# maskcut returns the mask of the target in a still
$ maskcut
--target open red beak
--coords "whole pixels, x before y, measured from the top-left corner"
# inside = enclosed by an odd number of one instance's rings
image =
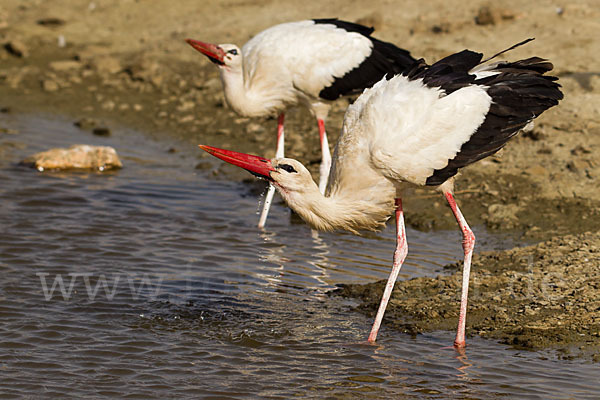
[[[216,157],[221,159],[229,163],[245,169],[256,176],[260,178],[271,180],[270,172],[275,170],[271,164],[271,160],[261,157],[217,148],[203,145],[199,145],[199,147]]]
[[[224,58],[225,54],[224,50],[217,45],[203,42],[191,39],[186,39],[186,42],[192,46],[195,49],[205,55],[214,63],[220,65],[224,65]]]

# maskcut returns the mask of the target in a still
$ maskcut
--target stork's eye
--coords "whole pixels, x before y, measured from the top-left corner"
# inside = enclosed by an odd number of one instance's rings
[[[227,52],[233,55],[238,55],[238,51],[236,49],[232,49]]]
[[[288,172],[289,173],[297,173],[297,172],[291,165],[287,164],[282,164],[277,167],[280,168]]]

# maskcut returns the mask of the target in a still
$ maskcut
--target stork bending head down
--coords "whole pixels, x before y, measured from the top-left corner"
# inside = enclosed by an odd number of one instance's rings
[[[287,108],[299,104],[305,104],[317,119],[322,151],[319,187],[324,193],[331,163],[331,157],[325,127],[325,121],[332,103],[341,96],[360,93],[364,89],[370,87],[387,74],[391,76],[402,72],[416,61],[407,51],[372,37],[373,28],[335,19],[317,19],[279,24],[259,33],[247,42],[241,49],[232,43],[219,45],[188,39],[188,43],[206,56],[219,67],[226,101],[233,110],[242,116],[255,117],[278,115],[277,146],[275,158],[284,158],[284,113]],[[270,186],[259,222],[259,227],[264,227],[275,188]]]
[[[553,68],[551,63],[537,57],[533,57],[514,62],[481,63],[482,54],[465,50],[428,65],[421,60],[408,71],[389,80],[384,79],[365,91],[346,112],[342,132],[336,147],[326,193],[322,195],[306,168],[298,161],[285,158],[269,159],[206,146],[200,146],[213,155],[271,181],[288,205],[314,228],[322,230],[373,230],[381,228],[395,210],[397,233],[397,243],[392,269],[368,340],[374,343],[396,279],[408,250],[404,225],[401,195],[406,185],[425,185],[443,192],[463,235],[464,263],[461,301],[458,326],[454,346],[464,347],[469,276],[475,237],[455,201],[453,193],[453,179],[460,169],[498,151],[505,143],[544,111],[557,104],[563,96],[555,77],[545,74]]]

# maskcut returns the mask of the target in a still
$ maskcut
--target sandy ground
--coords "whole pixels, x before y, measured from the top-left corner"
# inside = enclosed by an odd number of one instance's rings
[[[552,60],[565,93],[564,102],[540,116],[533,132],[518,136],[500,153],[465,169],[457,184],[457,198],[471,225],[484,224],[491,230],[509,231],[529,242],[544,242],[532,247],[474,256],[473,294],[467,326],[468,334],[486,335],[531,348],[551,346],[566,349],[598,342],[599,251],[599,226],[600,129],[600,8],[597,0],[563,1],[472,1],[405,1],[401,2],[333,0],[329,2],[219,1],[110,0],[84,2],[78,1],[4,0],[0,6],[0,112],[50,112],[69,116],[86,128],[125,124],[159,135],[169,135],[195,146],[200,142],[272,157],[275,144],[275,120],[241,118],[226,108],[215,67],[183,41],[187,37],[214,42],[243,44],[254,33],[279,22],[333,16],[374,26],[378,38],[390,41],[431,62],[465,47],[489,55],[531,36],[537,40],[510,53],[511,59],[536,55]],[[398,285],[385,323],[411,332],[452,327],[457,306],[449,299],[458,299],[458,272],[434,279],[417,279]],[[456,224],[440,196],[426,189],[417,189],[405,199],[406,222],[419,229],[449,229]],[[317,167],[319,160],[317,127],[307,111],[294,109],[287,117],[287,154]],[[368,313],[379,300],[380,284],[344,288],[344,294],[361,298]],[[243,179],[247,176],[227,166],[211,162],[199,153],[198,168],[208,168],[225,179]],[[326,121],[331,143],[335,143],[348,100],[341,100]],[[508,296],[506,290],[514,290],[521,273],[529,290],[522,296]],[[549,294],[550,277],[559,277],[561,294]],[[13,133],[0,126],[0,135]],[[534,260],[523,267],[522,259]]]

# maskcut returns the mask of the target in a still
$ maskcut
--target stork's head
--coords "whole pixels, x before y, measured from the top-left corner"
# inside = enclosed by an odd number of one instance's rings
[[[201,148],[214,156],[232,164],[247,170],[256,176],[270,181],[279,189],[284,199],[289,200],[288,196],[297,193],[303,193],[308,190],[319,192],[310,173],[299,161],[287,158],[279,158],[270,160],[262,157],[217,148],[209,146],[200,145]]]
[[[191,39],[186,39],[186,42],[194,48],[206,56],[214,63],[220,67],[227,67],[231,69],[234,69],[242,65],[242,52],[235,44],[223,44],[219,45],[207,43]]]

